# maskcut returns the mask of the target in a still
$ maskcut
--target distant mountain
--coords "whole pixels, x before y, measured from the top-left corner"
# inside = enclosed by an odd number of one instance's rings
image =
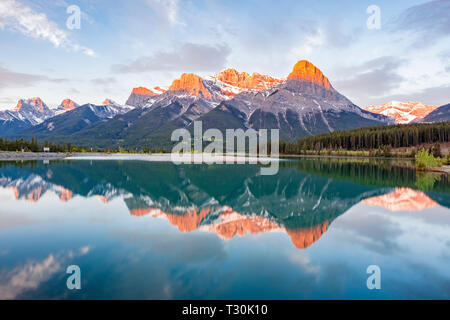
[[[133,89],[129,97],[126,102],[126,106],[127,105],[138,107],[145,105],[145,104],[149,98],[155,95],[157,95],[158,94],[144,87],[136,87],[138,88],[133,88]]]
[[[371,112],[380,114],[394,118],[396,123],[403,124],[410,123],[422,119],[437,108],[437,106],[431,105],[427,105],[420,102],[408,102],[392,101],[379,106],[370,105],[364,109]]]
[[[151,97],[161,94],[167,91],[167,89],[164,89],[160,87],[156,87],[151,90],[144,87],[136,87],[138,88],[133,88],[133,89],[129,97],[126,102],[126,106],[127,105],[135,107],[140,107],[144,106]]]
[[[419,122],[427,123],[432,122],[450,121],[450,104],[448,104],[440,107],[436,109],[423,118],[418,121]]]
[[[267,90],[261,91],[246,91],[239,94],[230,100],[224,101],[215,109],[198,119],[203,121],[203,130],[215,127],[219,124],[224,128],[234,128],[239,127],[259,129],[280,129],[280,139],[290,141],[305,136],[367,126],[381,125],[394,122],[391,118],[363,110],[355,105],[349,100],[335,90],[321,71],[308,61],[302,60],[297,63],[286,80]]]
[[[0,111],[0,136],[7,136],[41,123],[54,115],[54,111],[48,108],[47,106],[40,98],[36,97],[37,98],[24,99],[20,99],[17,104],[12,110]]]
[[[0,111],[0,119],[5,120],[11,120],[14,118],[21,121],[28,122],[32,125],[35,125],[41,123],[46,119],[52,117],[55,113],[38,97],[34,98],[26,99],[20,99],[17,104],[13,109],[5,111]]]
[[[62,101],[58,107],[54,109],[55,116],[56,115],[58,115],[74,109],[79,107],[80,105],[75,102],[72,100],[67,98]]]
[[[107,105],[100,105],[87,104],[48,119],[40,124],[21,131],[12,136],[17,137],[30,138],[35,137],[44,140],[48,140],[58,142],[71,142],[70,136],[94,123],[111,119],[118,114],[125,113],[131,109],[129,108],[123,108],[110,101],[106,101]]]

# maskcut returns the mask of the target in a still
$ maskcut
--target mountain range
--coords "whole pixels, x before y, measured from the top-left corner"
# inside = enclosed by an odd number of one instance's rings
[[[153,148],[166,147],[171,144],[170,137],[172,130],[179,128],[186,128],[192,131],[193,120],[202,120],[203,129],[216,128],[223,131],[227,129],[280,129],[280,140],[294,141],[300,137],[362,127],[417,121],[433,111],[438,111],[437,107],[414,103],[404,105],[400,103],[362,109],[334,89],[330,81],[316,66],[305,60],[301,60],[295,64],[290,74],[285,78],[276,78],[256,73],[250,74],[232,69],[227,69],[213,76],[203,77],[190,73],[184,73],[168,87],[157,87],[150,89],[139,87],[133,89],[124,106],[107,99],[101,105],[87,104],[81,106],[69,99],[64,100],[56,109],[49,109],[40,98],[21,100],[13,110],[0,112],[0,136],[29,139],[33,137],[54,142],[70,142],[79,145],[104,148],[120,146],[130,148],[148,147]]]

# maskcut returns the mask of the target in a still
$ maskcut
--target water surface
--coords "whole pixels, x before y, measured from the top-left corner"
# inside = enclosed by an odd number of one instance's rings
[[[278,175],[261,177],[258,165],[175,165],[169,162],[85,160],[38,162],[0,162],[0,299],[336,299],[383,299],[450,298],[450,184],[447,176],[417,173],[413,170],[394,166],[392,162],[378,160],[308,159],[281,161]],[[66,267],[78,264],[82,273],[82,290],[68,290],[66,286]],[[372,264],[381,268],[381,290],[369,290],[365,282],[369,276],[365,271]]]

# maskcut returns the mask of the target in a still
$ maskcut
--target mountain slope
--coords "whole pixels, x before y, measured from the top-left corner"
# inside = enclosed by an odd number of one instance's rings
[[[450,121],[450,104],[448,104],[440,107],[436,109],[423,118],[418,121],[419,122],[427,123],[432,122]]]
[[[33,126],[27,121],[25,121],[19,120],[15,118],[10,118],[12,119],[0,119],[0,137],[3,137],[13,135],[16,133],[29,128]]]
[[[161,94],[148,96],[144,105],[110,120],[93,124],[66,138],[82,144],[104,147],[108,146],[139,147],[167,146],[170,142],[171,132],[177,128],[188,126],[193,120],[213,109],[224,97],[220,90],[213,82],[205,80],[194,74],[183,74],[180,78],[175,80],[166,92]]]
[[[28,138],[34,137],[40,139],[45,139],[55,141],[72,141],[69,136],[87,127],[93,123],[113,118],[113,116],[117,114],[118,110],[106,105],[99,106],[90,104],[87,104],[51,118],[38,125],[16,133],[15,136],[19,137]]]
[[[79,107],[80,105],[73,101],[73,100],[66,98],[68,99],[64,99],[57,108],[53,110],[55,115],[58,115],[74,109]]]

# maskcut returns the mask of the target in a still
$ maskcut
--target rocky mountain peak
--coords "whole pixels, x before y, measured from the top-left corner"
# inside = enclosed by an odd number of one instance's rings
[[[72,100],[68,98],[62,101],[60,105],[65,111],[69,111],[75,109],[79,105]]]
[[[215,76],[212,77],[215,82],[222,84],[221,88],[224,94],[230,97],[247,90],[256,90],[260,91],[269,89],[278,84],[284,80],[271,77],[266,75],[262,75],[258,73],[254,73],[251,75],[246,72],[239,72],[233,68],[229,68],[222,71]]]
[[[197,75],[190,73],[183,73],[179,79],[174,80],[169,88],[169,91],[173,91],[184,90],[189,94],[195,96],[202,97],[206,99],[212,99],[211,93],[205,86],[202,78]]]
[[[157,95],[157,93],[156,93],[151,90],[144,87],[135,87],[137,88],[133,88],[132,93],[133,94],[149,96]]]
[[[106,98],[102,103],[102,105],[116,105],[118,104],[114,101],[108,98]]]
[[[34,110],[38,112],[43,113],[48,109],[44,102],[38,97],[33,97],[35,98],[25,99],[20,99],[17,104],[15,108],[11,111],[15,112],[19,111],[26,105],[31,106]]]
[[[294,66],[292,72],[288,75],[288,80],[295,80],[300,81],[311,82],[321,86],[327,89],[331,89],[331,85],[327,77],[324,76],[320,69],[319,69],[307,60],[299,60]]]

